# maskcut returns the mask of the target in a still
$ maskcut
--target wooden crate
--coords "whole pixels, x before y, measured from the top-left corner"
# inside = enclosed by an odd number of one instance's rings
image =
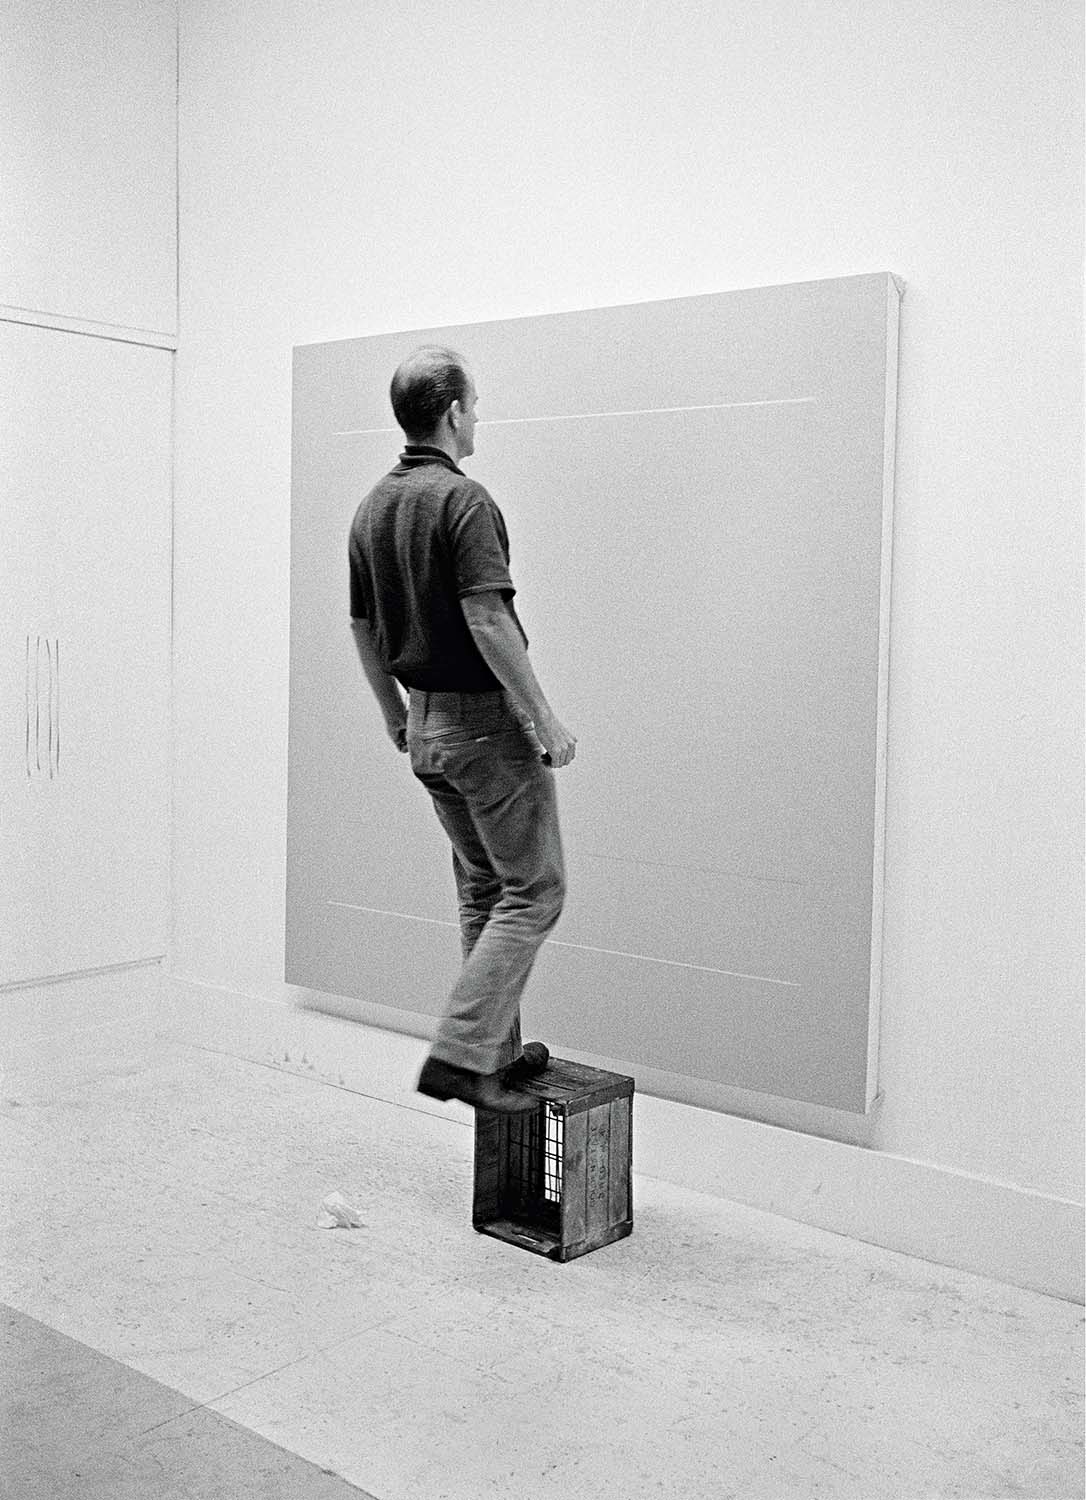
[[[544,1072],[517,1084],[516,1091],[536,1097],[539,1108],[518,1115],[476,1110],[473,1227],[479,1231],[564,1263],[632,1233],[631,1187],[633,1079],[554,1057]]]

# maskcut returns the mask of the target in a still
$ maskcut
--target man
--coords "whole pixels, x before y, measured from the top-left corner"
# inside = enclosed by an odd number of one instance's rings
[[[459,907],[463,965],[416,1087],[429,1097],[460,1099],[476,1107],[512,1113],[534,1107],[534,1101],[508,1085],[547,1066],[548,1052],[541,1042],[521,1044],[519,1002],[538,949],[560,915],[566,886],[552,770],[574,759],[576,740],[552,712],[528,660],[527,640],[514,610],[507,535],[501,512],[486,490],[458,467],[474,450],[477,394],[461,356],[446,348],[423,345],[400,364],[390,385],[393,409],[407,441],[399,463],[362,501],[351,526],[349,546],[352,629],[362,665],[397,749],[409,751],[413,772],[427,789],[451,843]]]

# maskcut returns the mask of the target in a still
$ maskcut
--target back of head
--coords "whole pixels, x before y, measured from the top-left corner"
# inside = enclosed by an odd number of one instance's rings
[[[413,351],[398,367],[391,382],[390,395],[394,414],[408,441],[424,442],[433,435],[453,401],[465,402],[469,381],[461,356],[451,349],[435,345],[424,345]]]

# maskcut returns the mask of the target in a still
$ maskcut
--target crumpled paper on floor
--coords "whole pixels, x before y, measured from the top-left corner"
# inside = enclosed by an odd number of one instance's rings
[[[364,1221],[356,1208],[349,1203],[341,1193],[333,1192],[324,1199],[316,1223],[317,1228],[358,1228],[365,1227]]]

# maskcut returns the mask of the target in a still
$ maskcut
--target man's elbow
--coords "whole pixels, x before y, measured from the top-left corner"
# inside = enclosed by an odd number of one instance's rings
[[[468,595],[461,599],[461,608],[467,624],[472,633],[480,632],[488,634],[501,629],[508,621],[508,612],[501,594],[496,592],[489,592],[484,594]]]
[[[350,626],[355,645],[363,659],[373,656],[376,651],[376,644],[371,625],[368,619],[359,617],[351,617]]]

